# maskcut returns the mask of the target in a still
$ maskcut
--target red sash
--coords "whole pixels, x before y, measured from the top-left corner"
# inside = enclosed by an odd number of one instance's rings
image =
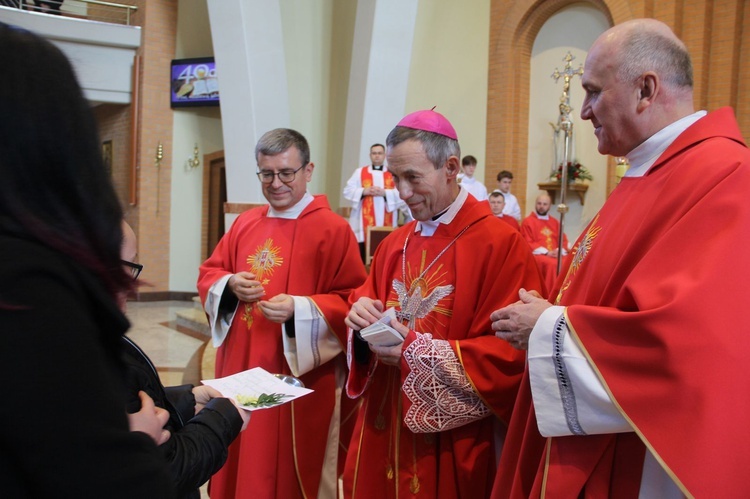
[[[362,200],[362,228],[365,234],[367,233],[367,227],[376,226],[376,221],[374,207],[374,201],[372,196],[364,196]],[[373,177],[369,167],[361,168],[361,184],[363,188],[367,188],[373,186]],[[383,170],[384,189],[394,189],[395,187],[392,176],[389,171]],[[393,213],[385,210],[383,224],[385,226],[393,226]]]

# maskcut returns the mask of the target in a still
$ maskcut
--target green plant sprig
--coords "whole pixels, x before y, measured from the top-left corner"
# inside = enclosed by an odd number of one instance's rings
[[[247,395],[237,394],[236,399],[239,404],[243,406],[247,406],[256,408],[269,407],[281,404],[283,399],[292,396],[287,394],[275,393],[269,394],[263,393],[256,397]]]

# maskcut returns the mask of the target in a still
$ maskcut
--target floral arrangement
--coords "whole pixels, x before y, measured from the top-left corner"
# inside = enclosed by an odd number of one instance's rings
[[[582,165],[577,161],[569,161],[567,164],[567,182],[573,182],[577,180],[594,180],[588,169]],[[551,179],[560,182],[562,175],[562,165],[561,163],[551,176]]]

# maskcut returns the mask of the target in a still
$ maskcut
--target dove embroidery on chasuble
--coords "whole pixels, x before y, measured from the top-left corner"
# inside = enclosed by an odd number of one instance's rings
[[[352,295],[351,302],[365,295],[399,311],[401,322],[411,329],[402,346],[402,357],[399,367],[380,363],[375,355],[358,362],[350,345],[347,395],[363,400],[355,432],[348,451],[343,479],[344,495],[358,499],[410,497],[418,491],[420,498],[487,497],[497,470],[495,459],[495,418],[489,416],[488,408],[504,421],[508,420],[524,363],[523,355],[493,335],[489,318],[491,312],[517,300],[518,288],[538,289],[541,281],[530,251],[520,234],[492,216],[488,206],[469,196],[450,224],[441,224],[431,236],[422,235],[412,222],[393,232],[379,247],[367,282]]]
[[[440,300],[451,295],[454,289],[453,284],[445,284],[454,280],[446,281],[446,271],[442,271],[444,265],[439,265],[431,274],[427,274],[438,261],[469,228],[472,223],[460,231],[434,258],[425,268],[428,252],[427,248],[415,253],[421,255],[418,265],[414,265],[415,262],[407,262],[407,249],[411,233],[406,237],[402,255],[402,280],[393,279],[393,291],[397,296],[397,300],[389,300],[386,306],[397,306],[401,309],[396,313],[399,320],[406,323],[410,329],[424,331],[416,326],[418,320],[425,319],[433,310],[437,313],[446,317],[451,317],[451,309],[447,307],[437,307]]]

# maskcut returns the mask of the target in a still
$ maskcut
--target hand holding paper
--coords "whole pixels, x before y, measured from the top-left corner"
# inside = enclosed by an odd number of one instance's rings
[[[224,378],[209,380],[202,380],[203,384],[214,388],[224,396],[235,401],[238,407],[250,411],[278,406],[312,392],[312,390],[291,385],[269,373],[260,367],[256,367]]]

